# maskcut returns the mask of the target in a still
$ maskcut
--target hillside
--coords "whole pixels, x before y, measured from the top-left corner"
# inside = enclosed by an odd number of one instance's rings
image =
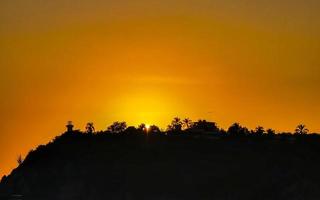
[[[129,199],[219,199],[223,200],[232,199],[288,199],[292,200],[305,199],[320,199],[320,174],[319,141],[318,137],[311,139],[299,138],[279,139],[263,137],[256,138],[244,137],[196,137],[188,135],[180,135],[167,136],[163,135],[125,134],[84,134],[76,131],[75,133],[66,133],[44,146],[40,146],[35,150],[30,152],[22,164],[17,167],[9,176],[2,179],[0,186],[0,194],[2,199],[62,200]]]

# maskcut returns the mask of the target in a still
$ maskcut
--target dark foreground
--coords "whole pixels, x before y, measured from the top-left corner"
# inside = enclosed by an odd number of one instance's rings
[[[320,199],[320,176],[319,139],[311,139],[307,140],[299,138],[244,138],[210,137],[171,136],[117,135],[98,135],[66,134],[45,146],[40,146],[34,151],[30,152],[24,162],[7,177],[3,178],[0,187],[1,199],[50,200],[84,200],[117,199],[122,200],[161,199],[165,200],[178,199],[202,200],[207,199],[230,200],[238,199],[251,200],[270,199],[293,200]]]

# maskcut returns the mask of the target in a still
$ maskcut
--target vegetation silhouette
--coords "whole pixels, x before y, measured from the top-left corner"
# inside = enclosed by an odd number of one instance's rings
[[[121,133],[125,131],[127,127],[127,126],[126,122],[115,122],[106,129],[112,133]]]
[[[191,128],[191,127],[193,123],[191,122],[193,121],[188,118],[186,118],[181,122],[183,123],[183,127],[184,129],[188,129]]]
[[[275,130],[269,128],[269,129],[266,130],[267,135],[270,136],[274,136],[275,134]]]
[[[85,128],[86,128],[86,133],[91,134],[93,134],[95,131],[94,124],[92,122],[88,122]],[[67,127],[69,125],[68,123]],[[69,132],[69,130],[66,131]]]
[[[239,123],[235,123],[231,125],[228,129],[227,134],[229,134],[231,136],[244,136],[249,135],[250,132],[249,131],[246,127],[242,127]]]
[[[295,132],[295,134],[300,135],[304,135],[308,133],[309,131],[304,124],[300,124],[296,127]]]
[[[175,117],[172,121],[170,125],[168,125],[167,130],[167,132],[171,133],[175,133],[180,132],[182,131],[182,127],[183,123],[179,117]]]
[[[254,134],[258,134],[256,135],[261,136],[266,133],[265,132],[265,131],[263,127],[262,126],[258,126],[258,128],[257,126],[254,132]]]
[[[252,131],[238,123],[232,124],[226,131],[213,122],[202,120],[194,122],[187,118],[182,120],[176,116],[172,121],[167,130],[163,131],[155,125],[148,126],[141,124],[137,127],[127,126],[126,122],[115,122],[102,131],[96,131],[92,122],[86,124],[85,131],[75,130],[72,121],[66,124],[67,131],[47,144],[38,146],[35,150],[31,150],[25,158],[18,157],[18,167],[9,175],[3,177],[0,183],[0,199],[52,200],[99,199],[220,199],[288,199],[292,200],[305,199],[320,199],[320,193],[320,167],[319,146],[320,138],[319,134],[310,134],[305,125],[301,124],[297,126],[293,133],[277,133],[272,129],[265,129],[259,126]]]
[[[147,128],[145,124],[143,122],[142,124],[138,125],[138,130],[145,132],[147,131]]]
[[[23,162],[23,159],[21,155],[19,155],[17,159],[18,166],[19,164],[20,166]]]

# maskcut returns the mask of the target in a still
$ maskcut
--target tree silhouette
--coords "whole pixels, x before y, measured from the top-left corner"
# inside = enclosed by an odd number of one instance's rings
[[[147,130],[146,126],[143,122],[142,124],[138,125],[138,130],[141,131],[146,132]]]
[[[117,122],[119,121],[115,122],[106,129],[112,133],[120,133],[124,132],[127,126],[126,122]]]
[[[266,132],[269,136],[271,136],[275,135],[275,131],[272,129],[267,129]]]
[[[221,132],[220,131],[216,123],[214,122],[209,122],[205,120],[198,120],[198,121],[193,123],[192,128],[193,129],[199,130],[202,131],[217,133]]]
[[[128,126],[125,130],[126,133],[132,134],[133,132],[133,134],[137,132],[137,128],[133,126]]]
[[[160,133],[161,132],[159,127],[155,125],[151,125],[148,130],[149,133]]]
[[[94,124],[91,122],[89,122],[87,123],[85,129],[86,127],[86,133],[91,134],[95,132]]]
[[[229,135],[236,136],[242,136],[247,135],[249,134],[249,130],[245,127],[242,127],[239,123],[235,123],[233,124],[229,127],[227,132]]]
[[[261,136],[265,133],[265,131],[263,127],[262,126],[258,126],[258,128],[257,126],[254,132],[256,135]]]
[[[188,129],[191,128],[192,124],[192,120],[188,119],[190,118],[186,118],[182,120],[182,126],[184,129]]]
[[[172,121],[170,125],[168,125],[168,131],[178,132],[182,130],[182,122],[180,118],[176,117],[172,120]]]
[[[304,135],[308,133],[309,131],[304,124],[300,124],[296,127],[295,132],[295,134],[298,135]]]
[[[241,127],[239,123],[235,123],[233,124],[228,128],[227,133],[230,135],[234,135],[239,134],[239,133],[241,129]]]

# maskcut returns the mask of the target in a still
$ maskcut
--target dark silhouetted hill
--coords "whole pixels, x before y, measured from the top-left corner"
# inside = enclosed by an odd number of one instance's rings
[[[40,146],[35,150],[30,152],[25,159],[9,176],[2,179],[0,186],[1,199],[48,200],[96,200],[105,199],[126,200],[161,199],[165,200],[180,199],[200,200],[210,199],[229,200],[239,199],[250,200],[277,199],[282,200],[287,199],[293,200],[320,199],[320,169],[319,144],[320,140],[318,136],[293,137],[289,136],[276,137],[211,137],[188,134],[166,136],[159,134],[149,135],[133,133],[119,134],[102,133],[98,134],[85,134],[78,132],[64,134],[48,144]]]

